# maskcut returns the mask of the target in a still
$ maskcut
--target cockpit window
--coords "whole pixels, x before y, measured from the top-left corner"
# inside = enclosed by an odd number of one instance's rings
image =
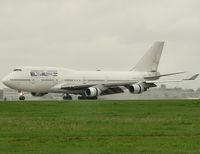
[[[22,69],[15,69],[12,71],[22,71]]]

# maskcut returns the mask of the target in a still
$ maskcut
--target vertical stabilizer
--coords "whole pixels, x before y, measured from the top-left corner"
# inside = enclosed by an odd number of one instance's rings
[[[152,46],[142,58],[137,64],[131,71],[150,72],[157,72],[158,67],[164,44],[164,42],[155,42]]]

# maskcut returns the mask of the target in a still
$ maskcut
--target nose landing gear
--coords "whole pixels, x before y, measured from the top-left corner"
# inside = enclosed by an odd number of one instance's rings
[[[22,92],[18,92],[20,93],[19,100],[24,101],[25,99],[24,93]]]
[[[19,96],[19,100],[25,100],[25,96]]]

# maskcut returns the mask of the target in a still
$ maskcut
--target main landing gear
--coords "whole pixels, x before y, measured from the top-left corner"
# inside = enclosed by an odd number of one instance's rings
[[[78,96],[78,100],[97,100],[98,99],[97,95],[96,97],[90,97],[82,96]]]
[[[70,96],[70,95],[66,93],[66,94],[63,95],[63,100],[72,100],[72,96]]]
[[[23,92],[19,92],[20,96],[19,95],[19,100],[24,101],[25,99],[24,93]]]

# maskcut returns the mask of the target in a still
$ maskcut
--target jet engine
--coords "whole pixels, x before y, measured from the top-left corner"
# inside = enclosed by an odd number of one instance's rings
[[[38,93],[32,92],[32,94],[31,92],[32,96],[39,97],[43,96],[49,93]]]
[[[89,87],[91,88],[86,89],[85,93],[86,97],[96,97],[100,95],[101,94],[101,90],[99,88],[93,87]]]
[[[130,93],[137,94],[139,94],[147,90],[148,89],[143,86],[144,85],[136,84],[132,84],[134,85],[130,85],[129,88]]]

